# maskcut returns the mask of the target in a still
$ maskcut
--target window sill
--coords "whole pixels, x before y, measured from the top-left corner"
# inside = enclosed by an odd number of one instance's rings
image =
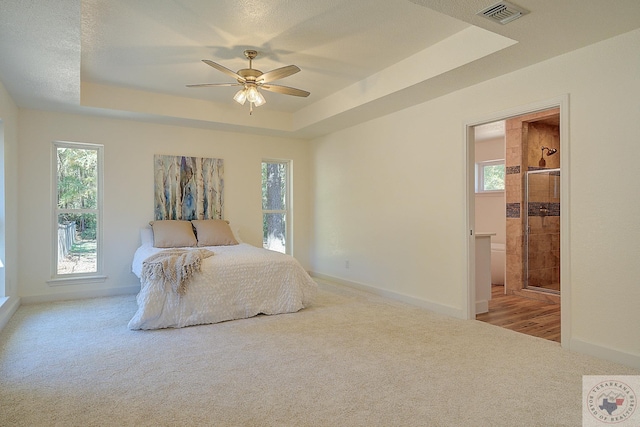
[[[497,191],[493,191],[477,192],[474,194],[477,196],[483,196],[483,197],[487,196],[491,196],[495,197],[499,196],[503,196],[505,195],[505,191],[503,190],[495,190]]]
[[[84,276],[66,277],[51,279],[46,282],[50,286],[76,285],[79,284],[103,282],[107,279],[107,276],[101,275],[94,275],[90,276]]]

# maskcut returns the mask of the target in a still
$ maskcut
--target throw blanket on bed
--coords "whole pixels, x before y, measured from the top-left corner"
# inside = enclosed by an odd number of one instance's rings
[[[157,281],[166,289],[170,288],[175,292],[182,295],[186,292],[188,283],[195,273],[200,271],[202,260],[215,254],[207,249],[169,249],[150,256],[143,261],[143,265],[141,277],[144,286],[148,283]]]

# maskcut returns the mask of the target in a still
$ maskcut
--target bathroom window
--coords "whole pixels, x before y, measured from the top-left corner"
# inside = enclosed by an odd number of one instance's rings
[[[493,160],[476,163],[476,193],[483,193],[500,191],[504,191],[505,187],[505,162],[503,158],[498,160]]]

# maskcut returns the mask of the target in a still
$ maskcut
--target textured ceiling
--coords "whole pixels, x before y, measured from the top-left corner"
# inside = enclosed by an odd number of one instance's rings
[[[307,138],[326,133],[406,107],[640,27],[640,0],[617,0],[613,3],[593,0],[519,0],[513,2],[531,12],[504,27],[475,15],[494,1],[488,0],[217,0],[55,0],[0,0],[0,79],[20,107],[122,117],[168,123]],[[253,67],[265,71],[295,63],[303,71],[274,83],[300,88],[312,92],[308,99],[265,92],[267,103],[248,116],[248,106],[241,107],[231,100],[236,88],[185,88],[190,83],[232,83],[232,79],[200,61],[207,58],[235,71],[248,65],[241,52],[248,48],[260,51]]]
[[[505,123],[504,119],[499,121],[493,122],[480,125],[474,127],[474,138],[475,142],[479,142],[496,139],[497,138],[504,138],[505,134]]]
[[[263,1],[243,0],[194,1],[122,0],[82,2],[82,80],[203,99],[224,102],[232,97],[237,88],[185,88],[186,83],[225,83],[233,80],[201,62],[205,58],[219,63],[234,71],[249,66],[243,54],[244,49],[255,49],[260,53],[252,65],[264,72],[290,64],[298,65],[303,71],[278,83],[302,88],[313,93],[308,100],[266,93],[269,108],[291,112],[365,78],[465,28],[467,24],[403,0],[298,1],[280,0]]]

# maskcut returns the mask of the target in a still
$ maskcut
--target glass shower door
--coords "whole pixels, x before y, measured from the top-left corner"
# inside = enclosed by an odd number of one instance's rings
[[[560,294],[560,169],[543,169],[545,170],[528,171],[526,177],[526,204],[527,208],[525,242],[525,287],[532,289]]]

